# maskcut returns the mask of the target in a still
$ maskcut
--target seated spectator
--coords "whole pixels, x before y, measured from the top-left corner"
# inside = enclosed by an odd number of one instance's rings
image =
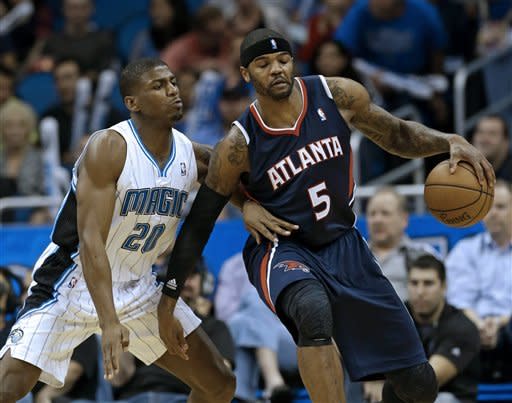
[[[470,238],[459,241],[452,250],[446,260],[448,284],[448,302],[463,310],[479,329],[482,349],[481,353],[482,367],[482,381],[512,381],[512,346],[507,342],[506,327],[511,318],[512,312],[512,192],[510,184],[501,180],[496,181],[493,205],[483,221],[486,231]]]
[[[366,213],[369,233],[369,242],[370,248],[377,259],[384,275],[388,278],[397,293],[402,300],[407,299],[407,269],[409,262],[419,255],[427,253],[436,254],[436,252],[429,244],[413,241],[405,233],[408,223],[408,215],[406,199],[391,187],[382,187],[369,200]]]
[[[363,83],[361,76],[357,73],[352,64],[352,57],[343,47],[340,43],[332,40],[328,40],[319,45],[314,52],[310,68],[311,74],[319,74],[328,77],[339,76],[348,78]]]
[[[75,129],[77,113],[75,101],[77,97],[77,84],[81,75],[80,67],[77,61],[73,59],[63,59],[56,62],[53,70],[53,74],[59,98],[59,102],[52,106],[43,114],[43,118],[52,117],[57,120],[59,133],[59,140],[61,164],[70,166],[74,163],[73,146],[77,148],[78,144],[73,144],[73,130]],[[109,106],[104,117],[105,122],[100,127],[108,127],[122,120],[122,115],[114,108]],[[91,131],[89,125],[90,118],[85,120],[79,134],[81,134]],[[85,100],[86,104],[86,112],[90,111],[92,100]],[[89,112],[85,116],[89,118]]]
[[[48,37],[42,49],[41,56],[35,56],[35,68],[39,70],[50,71],[56,61],[66,58],[70,58],[78,61],[81,71],[95,82],[101,71],[110,67],[114,60],[115,51],[113,37],[109,32],[97,30],[91,19],[94,9],[93,0],[62,0],[64,21],[63,30]]]
[[[197,13],[193,30],[174,41],[161,52],[161,58],[169,67],[175,75],[185,69],[194,69],[198,71],[204,71],[210,69],[221,71],[229,60],[230,42],[227,36],[227,28],[225,19],[220,9],[209,5],[205,5]]]
[[[70,403],[75,400],[84,399],[92,401],[96,401],[96,392],[98,385],[98,371],[99,343],[96,335],[93,335],[76,347],[72,355],[68,370],[65,378],[65,382],[63,388],[55,388],[46,384],[38,383],[32,392],[34,396],[34,403]]]
[[[295,352],[295,344],[291,336],[286,329],[260,299],[255,289],[249,282],[241,252],[224,262],[219,273],[219,281],[215,297],[216,315],[226,319],[233,336],[236,348],[235,364],[235,374],[237,378],[237,386],[235,396],[242,402],[255,400],[260,386],[260,377],[262,378],[266,396],[272,401],[284,403],[291,402],[292,394],[287,382],[294,384],[301,384]]]
[[[236,0],[236,8],[233,14],[229,20],[229,25],[233,33],[236,35],[244,36],[252,30],[260,28],[266,28],[267,26],[265,19],[264,7],[256,0]]]
[[[446,35],[442,22],[436,9],[425,0],[358,0],[350,10],[334,34],[334,39],[341,42],[355,58],[360,58],[372,65],[372,70],[376,68],[376,72],[371,72],[371,78],[384,99],[386,108],[392,110],[412,102],[421,110],[424,120],[439,129],[450,123],[448,107],[442,96],[420,80],[412,87],[410,81],[402,80],[412,75],[442,74],[444,51],[446,44]],[[395,75],[394,80],[389,80],[387,72]],[[399,79],[403,81],[399,87],[394,85]]]
[[[493,166],[497,178],[502,179],[508,182],[512,182],[512,152],[510,146],[510,135],[507,123],[504,118],[498,115],[490,115],[481,118],[477,124],[475,131],[472,137],[472,143],[476,148],[480,150]]]
[[[129,61],[144,57],[154,57],[167,46],[176,39],[187,32],[190,24],[186,1],[184,0],[151,0],[149,9],[150,25],[147,29],[141,31],[135,38],[133,42],[132,50],[129,56]]]
[[[462,311],[447,303],[446,298],[446,272],[444,264],[432,255],[423,255],[411,262],[408,273],[408,299],[406,305],[413,319],[424,348],[427,357],[436,375],[439,387],[439,394],[435,403],[467,403],[476,402],[479,374],[479,357],[480,343],[478,330],[474,324],[466,317]],[[365,397],[371,402],[380,401],[382,397],[382,382],[365,382]]]
[[[31,139],[36,136],[36,118],[35,113],[29,105],[17,100],[13,100],[6,103],[0,110],[0,139],[2,146],[0,153],[0,180],[3,184],[0,188],[0,197],[15,196],[45,195],[44,182],[44,172],[41,151],[33,146]],[[28,211],[18,211],[16,219],[21,220],[27,220],[33,223],[39,223],[48,222],[47,209],[36,209]],[[9,219],[14,221],[15,217],[11,215]]]
[[[320,12],[311,17],[308,22],[308,31],[307,40],[298,51],[297,54],[298,59],[307,63],[312,59],[317,48],[331,39],[337,27],[341,24],[344,17],[355,0],[322,0],[323,6]]]
[[[14,81],[15,79],[14,72],[10,69],[1,64],[0,65],[0,108],[8,101],[14,97]]]
[[[129,353],[125,353],[121,356],[120,371],[111,383],[115,386],[114,393],[117,399],[127,399],[148,392],[154,392],[165,393],[165,402],[176,403],[186,402],[190,389],[187,385],[155,364],[147,366]],[[202,259],[196,266],[185,282],[181,296],[184,300],[202,320],[201,329],[195,330],[205,332],[219,351],[227,366],[232,367],[234,363],[234,346],[232,337],[226,324],[211,315],[211,302],[208,298],[213,290],[213,280]],[[162,271],[161,276],[165,279],[165,272],[168,264],[162,264],[160,268]]]

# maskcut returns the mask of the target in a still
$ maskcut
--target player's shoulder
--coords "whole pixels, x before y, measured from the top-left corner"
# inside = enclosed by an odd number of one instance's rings
[[[183,146],[192,149],[193,145],[192,141],[182,132],[174,128],[172,129],[173,139],[174,140],[177,146]]]

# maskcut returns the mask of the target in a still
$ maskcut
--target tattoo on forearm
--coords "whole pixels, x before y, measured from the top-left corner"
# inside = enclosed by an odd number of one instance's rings
[[[445,134],[429,128],[416,122],[398,119],[377,106],[370,104],[366,111],[359,112],[351,122],[369,138],[388,152],[408,158],[424,157],[440,153],[449,151],[448,136]]]

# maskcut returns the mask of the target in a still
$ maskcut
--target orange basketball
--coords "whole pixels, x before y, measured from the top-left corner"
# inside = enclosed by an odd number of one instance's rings
[[[449,161],[447,160],[438,164],[429,174],[425,182],[424,196],[427,207],[431,214],[444,224],[454,227],[466,227],[475,224],[486,216],[492,205],[494,195],[493,190],[488,187],[487,183],[483,186],[480,185],[474,169],[469,163],[463,161],[459,163],[454,174],[450,174],[449,169]]]

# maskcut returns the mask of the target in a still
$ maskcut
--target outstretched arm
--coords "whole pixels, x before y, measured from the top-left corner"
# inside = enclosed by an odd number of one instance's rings
[[[120,135],[113,131],[102,131],[91,139],[79,167],[79,175],[76,192],[78,233],[80,242],[80,257],[83,267],[83,272],[85,280],[99,318],[99,324],[102,331],[102,347],[106,376],[109,380],[119,368],[119,357],[123,349],[128,346],[128,330],[121,325],[115,310],[113,298],[111,269],[105,246],[112,218],[116,196],[116,182],[123,168],[126,154],[126,144]]]
[[[450,152],[450,167],[452,174],[455,170],[457,163],[462,160],[468,161],[474,168],[482,185],[485,177],[490,186],[494,186],[495,178],[492,166],[478,150],[472,146],[461,136],[454,134],[447,134],[427,127],[417,122],[399,119],[371,102],[369,95],[365,88],[360,84],[348,79],[335,77],[326,79],[336,105],[346,120],[371,140],[390,153],[407,158],[425,157]]]

